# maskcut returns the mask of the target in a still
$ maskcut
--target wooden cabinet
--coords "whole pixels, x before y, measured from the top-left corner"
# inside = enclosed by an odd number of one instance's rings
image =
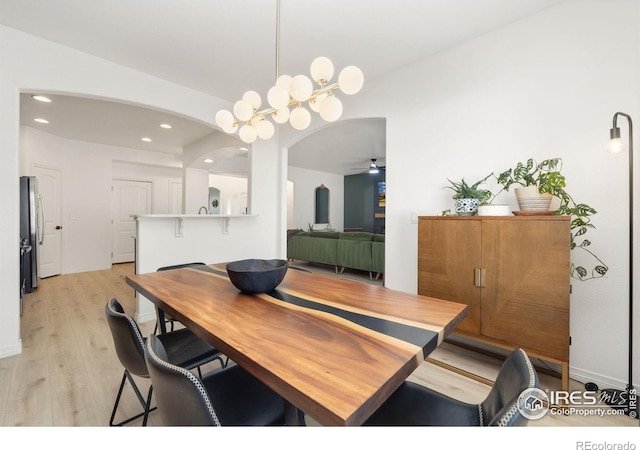
[[[532,356],[562,364],[563,386],[568,383],[570,267],[570,216],[469,217],[457,216],[424,216],[419,218],[418,259],[418,294],[464,303],[468,305],[468,314],[455,333],[506,349],[521,347]]]

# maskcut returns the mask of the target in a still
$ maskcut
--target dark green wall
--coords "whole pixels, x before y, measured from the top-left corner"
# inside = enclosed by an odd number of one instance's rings
[[[365,231],[369,232],[380,233],[384,233],[384,219],[374,219],[375,213],[384,213],[386,208],[378,206],[378,181],[385,181],[385,171],[383,170],[378,174],[365,174],[349,175],[344,177],[344,228],[361,228]]]

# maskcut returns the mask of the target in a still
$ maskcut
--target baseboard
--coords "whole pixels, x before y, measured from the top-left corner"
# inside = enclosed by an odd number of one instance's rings
[[[8,347],[0,348],[0,359],[7,357],[14,356],[22,353],[22,342],[20,339],[17,344]]]
[[[604,375],[571,366],[570,367],[570,378],[583,384],[589,382],[597,384],[600,389],[616,389],[625,390],[629,380],[624,380],[608,377]]]

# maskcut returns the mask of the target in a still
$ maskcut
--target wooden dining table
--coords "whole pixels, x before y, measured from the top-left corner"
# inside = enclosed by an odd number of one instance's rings
[[[280,285],[268,294],[243,294],[229,281],[224,263],[128,276],[127,283],[163,311],[169,314],[205,340],[219,349],[233,361],[261,380],[284,398],[287,406],[287,419],[290,424],[298,423],[306,413],[322,425],[343,426],[361,425],[457,326],[466,314],[466,305],[394,290],[378,285],[289,269]]]

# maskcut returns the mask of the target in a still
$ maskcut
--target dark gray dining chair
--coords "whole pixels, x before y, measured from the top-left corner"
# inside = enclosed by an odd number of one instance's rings
[[[145,358],[155,393],[158,412],[164,426],[252,426],[285,425],[284,399],[266,385],[238,365],[232,365],[226,368],[214,370],[204,375],[201,379],[193,375],[190,371],[171,363],[166,349],[159,336],[150,335],[145,346]]]
[[[116,352],[121,364],[124,368],[124,372],[113,408],[109,423],[110,426],[122,426],[143,416],[142,426],[146,426],[148,414],[156,408],[150,408],[153,391],[153,384],[149,388],[146,399],[142,395],[132,375],[144,378],[150,378],[144,357],[144,347],[145,341],[135,320],[124,312],[123,308],[116,298],[110,298],[105,307],[105,313],[111,332]],[[222,365],[223,354],[186,328],[163,334],[157,338],[163,343],[169,361],[187,371],[196,368],[201,377],[200,366],[218,359]],[[118,423],[114,424],[114,420],[125,384],[128,379],[143,409],[143,412]]]
[[[179,321],[163,311],[157,309],[157,321],[154,330],[153,334],[157,334],[159,327],[162,333],[166,332],[166,325],[169,324],[170,326],[170,331],[174,331],[175,327],[175,323]],[[191,263],[186,263],[174,265],[160,267],[156,270],[159,272],[164,271],[184,268],[195,267],[202,267],[207,265],[202,262],[193,262]]]
[[[539,381],[536,371],[523,349],[516,349],[508,357],[503,364],[492,388],[485,400],[479,404],[465,403],[438,392],[412,382],[405,381],[390,397],[364,424],[372,426],[527,426],[528,420],[521,412],[518,401],[521,393],[530,388],[539,388]]]

